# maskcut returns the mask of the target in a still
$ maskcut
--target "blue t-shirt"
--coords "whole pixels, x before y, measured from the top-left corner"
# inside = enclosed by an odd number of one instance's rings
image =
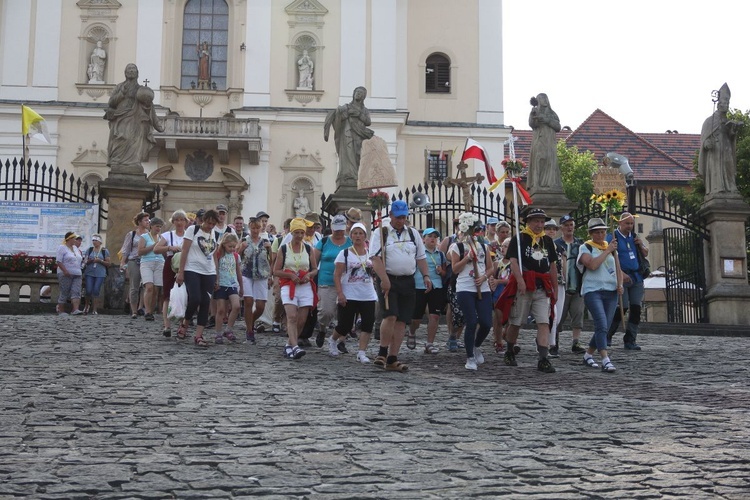
[[[582,264],[578,267],[583,273],[583,279],[581,295],[591,292],[603,290],[608,291],[617,291],[617,285],[616,266],[614,256],[610,254],[600,266],[595,270],[584,268]],[[594,247],[591,251],[586,244],[580,246],[578,261],[583,254],[588,254],[595,258],[604,252]]]
[[[644,280],[637,271],[639,267],[638,255],[637,254],[638,250],[635,243],[635,234],[632,232],[626,237],[617,229],[617,249],[621,270],[632,277],[635,284]],[[612,234],[607,234],[606,239],[608,243],[612,241]]]
[[[335,260],[339,253],[344,249],[353,246],[350,239],[347,235],[343,244],[339,245],[334,244],[330,237],[323,238],[315,244],[314,248],[320,251],[321,254],[318,265],[318,286],[334,286],[334,280]]]
[[[442,265],[445,261],[445,257],[440,250],[436,248],[433,252],[425,248],[426,261],[428,268],[428,274],[432,282],[433,288],[442,288],[442,277],[437,273],[436,268]],[[415,288],[421,290],[425,290],[424,280],[421,272],[418,266],[415,275]]]

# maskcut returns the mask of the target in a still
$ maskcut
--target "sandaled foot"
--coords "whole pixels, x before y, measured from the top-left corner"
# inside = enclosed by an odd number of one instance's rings
[[[164,328],[162,332],[163,336],[168,338],[171,337],[172,333],[171,332],[171,328],[167,327],[168,328]],[[94,314],[96,314],[95,312]]]
[[[416,335],[411,334],[407,336],[407,342],[406,344],[408,349],[413,350],[416,348]]]
[[[194,342],[195,345],[199,347],[208,347],[208,343],[204,340],[202,335],[200,336],[196,336],[193,338]]]
[[[605,372],[609,373],[613,373],[617,370],[611,361],[607,361],[603,363],[602,367],[602,371]]]
[[[594,368],[599,368],[599,366],[595,361],[593,357],[587,357],[589,358],[584,357],[583,362],[583,364],[589,367]]]
[[[183,324],[181,324],[178,329],[177,333],[177,337],[182,340],[186,339],[187,330],[187,326]]]
[[[398,361],[396,361],[388,364],[384,367],[386,371],[395,371],[403,373],[404,372],[408,371],[408,365],[402,363]]]
[[[226,330],[223,334],[224,336],[229,342],[234,343],[236,342],[236,337],[232,330]]]
[[[386,365],[386,358],[383,356],[377,356],[375,359],[373,364],[376,366],[381,367],[385,367]]]

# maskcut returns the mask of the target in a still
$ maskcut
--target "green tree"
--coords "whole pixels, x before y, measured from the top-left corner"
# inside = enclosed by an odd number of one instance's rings
[[[572,201],[578,203],[582,200],[589,200],[594,191],[592,176],[598,171],[598,163],[593,153],[589,151],[579,152],[578,147],[574,146],[568,147],[564,141],[560,140],[557,144],[557,155],[561,173],[561,178],[564,192],[567,198]]]

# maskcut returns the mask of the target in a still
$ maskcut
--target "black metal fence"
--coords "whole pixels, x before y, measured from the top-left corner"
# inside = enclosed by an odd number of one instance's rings
[[[704,247],[702,237],[693,230],[681,228],[667,228],[663,230],[664,240],[665,262],[667,308],[668,323],[692,323],[707,322],[707,304],[705,299],[706,287],[704,260]]]

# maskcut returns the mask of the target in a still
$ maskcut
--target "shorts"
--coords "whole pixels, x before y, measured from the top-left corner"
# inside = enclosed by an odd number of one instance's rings
[[[396,276],[388,275],[391,286],[388,296],[389,302],[389,308],[385,308],[385,300],[383,294],[379,292],[379,302],[383,312],[383,319],[392,316],[396,316],[396,321],[409,324],[413,318],[416,295],[415,283],[413,275],[403,276]]]
[[[545,289],[537,289],[535,291],[517,295],[512,307],[510,315],[510,324],[516,326],[520,326],[526,323],[528,317],[531,313],[537,324],[549,324],[550,318],[550,300]]]
[[[314,300],[314,295],[312,290],[312,286],[309,282],[304,284],[296,284],[294,298],[290,298],[290,293],[291,285],[282,286],[280,290],[282,302],[285,305],[294,305],[298,307],[312,307]]]
[[[442,288],[434,288],[428,293],[424,293],[424,290],[420,289],[416,289],[416,296],[413,320],[420,320],[423,318],[426,307],[429,315],[441,315],[445,313],[445,309],[447,302],[447,296],[446,289]]]
[[[268,297],[268,290],[269,292],[268,278],[254,279],[242,276],[243,290],[243,297],[252,298],[258,301],[266,301]]]
[[[229,300],[230,296],[235,295],[239,295],[238,287],[229,287],[221,286],[213,292],[212,298],[216,300]]]
[[[81,297],[82,281],[82,275],[74,275],[66,276],[63,274],[58,273],[59,290],[58,304],[65,304],[69,300],[78,299]]]
[[[376,301],[358,301],[348,300],[345,307],[337,305],[337,314],[338,322],[335,330],[339,335],[346,336],[353,328],[356,316],[359,313],[361,321],[361,332],[366,333],[372,333],[375,320],[375,309]]]
[[[141,284],[153,283],[155,286],[159,287],[163,286],[163,273],[164,261],[142,261],[140,265],[141,280]]]

